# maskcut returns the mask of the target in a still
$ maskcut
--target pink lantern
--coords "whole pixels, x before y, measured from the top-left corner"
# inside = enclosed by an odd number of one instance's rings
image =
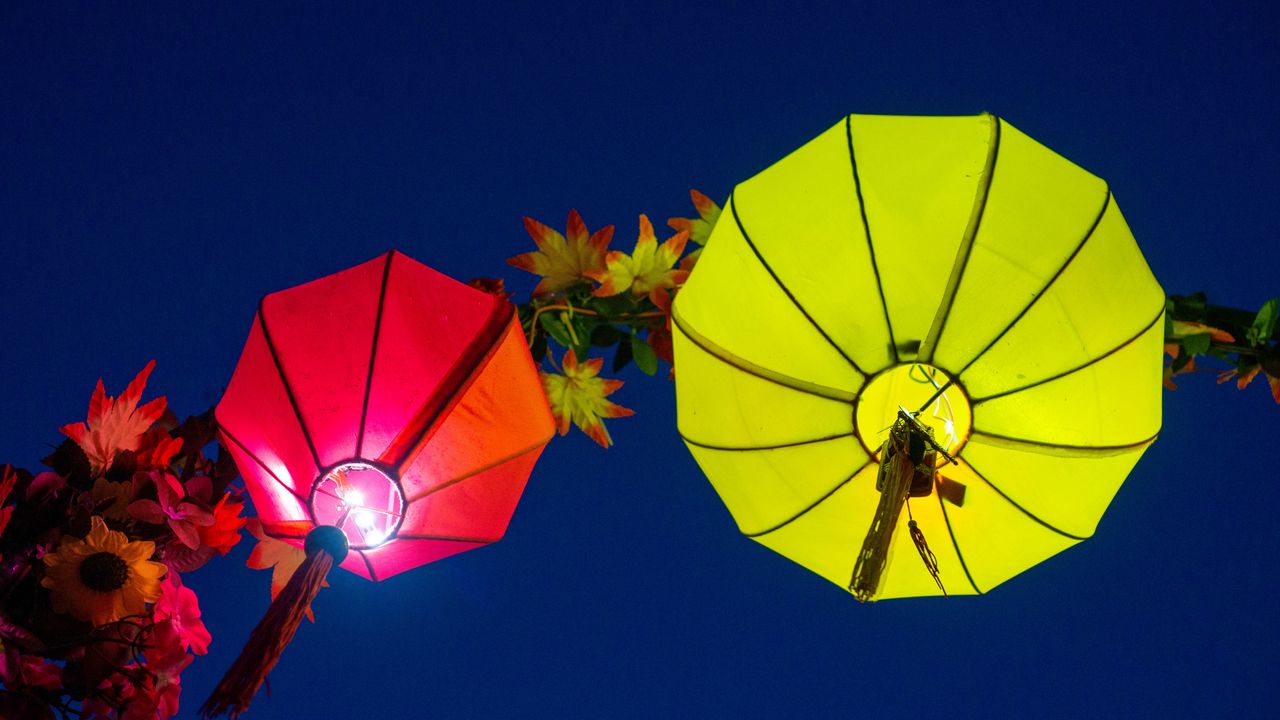
[[[325,574],[309,568],[320,546],[345,569],[375,581],[502,538],[541,448],[554,436],[555,425],[513,306],[503,298],[466,286],[395,251],[360,265],[263,298],[238,365],[215,412],[221,435],[242,474],[266,534],[308,549],[308,560],[294,577],[310,573],[315,587],[292,593],[288,602],[305,607]],[[278,636],[292,633],[302,609],[273,624],[274,606],[205,709],[242,711],[270,666],[254,657],[254,643],[283,647]]]

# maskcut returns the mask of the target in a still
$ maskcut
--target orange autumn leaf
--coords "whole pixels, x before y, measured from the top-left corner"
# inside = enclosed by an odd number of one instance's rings
[[[585,224],[576,210],[572,210],[568,217],[566,231],[564,235],[528,217],[524,217],[524,226],[537,245],[538,250],[508,258],[508,264],[543,277],[532,294],[536,297],[550,294],[575,284],[590,276],[591,272],[605,270],[605,254],[612,239],[614,227],[609,225],[590,235]]]
[[[690,240],[699,245],[705,245],[721,213],[721,208],[712,200],[695,189],[690,189],[690,196],[699,215],[697,219],[670,217],[667,222],[669,227],[678,232],[687,232]]]
[[[513,294],[506,291],[504,279],[500,278],[479,277],[467,281],[466,285],[490,294],[496,295],[505,301],[511,298]]]
[[[270,593],[273,600],[286,585],[306,557],[303,549],[267,535],[259,518],[248,518],[245,526],[258,541],[246,563],[247,567],[254,569],[273,569]],[[309,603],[305,613],[309,620],[314,622],[314,617]],[[324,581],[320,587],[328,587],[328,582]]]
[[[1277,404],[1280,404],[1280,377],[1272,376],[1269,373],[1267,376],[1273,398]]]
[[[635,296],[651,295],[658,288],[674,288],[683,283],[688,275],[687,271],[674,268],[684,250],[689,236],[687,231],[682,231],[658,245],[650,220],[642,213],[639,218],[639,234],[635,249],[631,255],[618,251],[610,251],[606,258],[607,269],[600,271],[592,271],[587,275],[602,284],[593,294],[599,297],[616,295],[629,290]]]
[[[172,437],[168,430],[160,426],[153,426],[140,438],[137,449],[135,459],[139,468],[160,468],[168,465],[172,458],[180,452],[184,442],[181,437]]]
[[[598,377],[604,360],[596,357],[578,365],[573,349],[565,353],[562,363],[563,374],[551,373],[539,373],[561,436],[567,433],[571,422],[602,446],[608,448],[611,444],[611,438],[603,423],[603,418],[618,418],[632,415],[634,411],[615,404],[605,398],[623,385],[623,381]]]
[[[650,328],[647,338],[647,342],[654,351],[657,357],[672,366],[668,374],[668,379],[674,380],[674,368],[673,339],[671,331],[672,321],[672,297],[666,288],[658,288],[652,292],[650,296],[655,305],[664,315],[664,324],[660,327]]]
[[[1239,390],[1244,390],[1252,381],[1258,373],[1260,369],[1260,365],[1254,365],[1249,367],[1245,372],[1241,373],[1235,368],[1219,372],[1217,381],[1219,385],[1228,381],[1234,377],[1238,377],[1237,382],[1237,386]]]
[[[241,540],[240,531],[250,519],[239,515],[245,506],[238,498],[233,499],[231,493],[225,493],[212,510],[214,522],[207,526],[196,526],[201,544],[210,547],[221,555],[225,555]]]
[[[1209,334],[1213,341],[1230,343],[1235,341],[1234,336],[1221,329],[1197,322],[1174,320],[1171,323],[1173,336],[1179,338],[1194,335]]]
[[[166,397],[159,397],[139,407],[138,405],[148,377],[156,364],[153,359],[138,374],[117,399],[105,394],[103,382],[99,379],[90,401],[87,422],[68,424],[60,430],[80,446],[90,461],[92,471],[96,474],[108,468],[119,451],[138,451],[144,434],[165,411]]]

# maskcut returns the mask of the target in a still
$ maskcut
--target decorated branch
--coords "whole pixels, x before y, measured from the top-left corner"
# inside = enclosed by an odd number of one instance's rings
[[[609,248],[615,230],[612,224],[591,234],[576,209],[569,213],[565,235],[527,216],[523,222],[538,250],[511,257],[507,263],[540,276],[531,298],[517,307],[534,361],[552,367],[540,375],[561,435],[566,434],[571,422],[605,448],[613,442],[602,420],[632,415],[632,411],[606,399],[623,384],[621,380],[601,378],[604,357],[592,357],[593,353],[612,354],[611,369],[616,373],[632,363],[648,376],[657,374],[660,362],[672,366],[671,303],[693,268],[720,214],[720,206],[695,189],[690,191],[698,218],[670,218],[667,225],[676,233],[659,244],[648,216],[640,214],[638,239],[631,254]],[[504,292],[502,280],[475,280],[475,286]]]
[[[1243,390],[1261,374],[1266,380],[1273,398],[1280,404],[1280,338],[1277,334],[1277,319],[1280,314],[1280,297],[1267,300],[1256,312],[1209,304],[1204,292],[1191,295],[1169,297],[1166,304],[1165,349],[1170,361],[1165,370],[1165,386],[1172,390],[1177,389],[1172,377],[1199,370],[1216,372],[1219,385],[1235,379],[1238,389]],[[1205,359],[1210,361],[1210,367],[1202,366]],[[1215,365],[1226,365],[1225,369],[1211,367]]]
[[[577,211],[570,211],[564,235],[528,217],[523,224],[539,249],[510,258],[508,264],[540,276],[530,298],[517,307],[535,361],[549,367],[541,376],[562,436],[572,423],[605,448],[613,442],[603,420],[632,415],[632,411],[606,399],[624,383],[600,377],[605,355],[612,354],[611,370],[616,373],[633,362],[647,375],[656,375],[660,361],[672,367],[671,303],[696,263],[722,211],[719,205],[698,190],[690,190],[697,218],[669,218],[668,225],[678,233],[659,246],[647,216],[641,215],[639,237],[633,254],[608,249],[614,232],[613,224],[591,234]],[[1195,371],[1217,371],[1219,384],[1234,380],[1241,391],[1262,373],[1276,402],[1280,403],[1280,336],[1277,331],[1280,297],[1266,301],[1257,312],[1207,304],[1204,293],[1169,296],[1165,305],[1165,347],[1169,360],[1164,369],[1164,387],[1176,391],[1173,377]],[[472,279],[473,286],[511,298],[502,279]],[[1228,366],[1224,369],[1203,366],[1206,359]]]

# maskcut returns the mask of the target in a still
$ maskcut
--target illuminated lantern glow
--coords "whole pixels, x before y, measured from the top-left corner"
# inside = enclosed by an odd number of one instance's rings
[[[366,263],[263,298],[233,376],[215,412],[221,438],[239,468],[266,534],[304,548],[307,557],[272,603],[238,657],[199,712],[203,717],[244,712],[292,636],[333,563],[375,581],[502,538],[537,458],[555,431],[555,424],[513,306],[504,299],[459,283],[395,251]]]
[[[301,546],[306,533],[318,523],[339,526],[351,545],[342,567],[374,581],[502,538],[540,450],[554,434],[554,423],[512,305],[500,297],[466,286],[393,250],[377,259],[297,287],[270,294],[262,300],[241,357],[216,413],[221,436],[241,471],[266,534]]]
[[[912,490],[895,525],[884,573],[867,599],[981,593],[1090,536],[1122,482],[1160,430],[1164,294],[1148,268],[1107,185],[991,114],[968,117],[851,116],[735,189],[692,275],[675,300],[673,318],[679,429],[687,445],[744,534],[846,589],[882,497],[876,487],[882,449],[901,407],[916,416],[956,464],[930,452],[937,473]],[[914,521],[937,565],[937,579],[931,574],[908,526]]]

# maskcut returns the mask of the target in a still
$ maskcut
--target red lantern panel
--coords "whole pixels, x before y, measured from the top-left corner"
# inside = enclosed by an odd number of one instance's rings
[[[316,523],[339,526],[353,549],[341,566],[373,581],[501,538],[541,449],[554,433],[554,423],[511,303],[457,282],[401,254],[391,252],[381,258],[264,298],[235,372],[217,409],[220,431],[244,478],[267,533],[297,544]]]

